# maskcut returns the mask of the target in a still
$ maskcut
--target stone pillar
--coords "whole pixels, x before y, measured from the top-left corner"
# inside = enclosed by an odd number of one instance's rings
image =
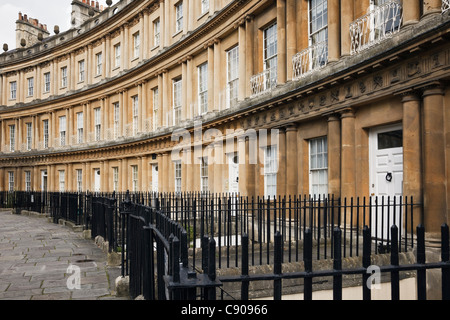
[[[258,166],[256,159],[258,153],[257,146],[258,141],[256,135],[249,135],[245,142],[245,158],[247,166],[246,175],[247,191],[247,195],[249,198],[256,197],[256,170]]]
[[[408,25],[417,23],[420,19],[420,0],[409,0],[408,2],[407,0],[407,5],[403,5],[403,27],[407,26]]]
[[[214,42],[214,68],[213,66],[214,71],[213,75],[214,75],[214,89],[213,93],[214,97],[213,101],[213,105],[212,107],[214,111],[221,111],[221,93],[220,91],[223,86],[221,80],[224,77],[221,75],[226,73],[226,67],[223,73],[221,71],[222,64],[221,66],[221,44],[220,39],[215,39]],[[211,76],[209,79],[213,78]]]
[[[193,64],[192,56],[188,56],[187,58],[186,65],[186,76],[188,80],[187,82],[186,89],[186,94],[185,111],[186,109],[185,119],[186,119],[190,120],[194,118],[193,107],[192,108],[193,94],[193,83],[192,79],[193,75]]]
[[[245,136],[239,136],[237,140],[238,146],[237,144],[238,149],[239,159],[239,191],[243,196],[247,196],[248,195],[247,186],[247,175],[248,165],[247,167],[248,156],[246,152],[246,149]]]
[[[444,93],[443,88],[438,84],[425,88],[423,94],[423,152],[424,210],[424,225],[430,238],[439,237],[441,225],[447,222],[446,213],[446,191],[445,144],[444,107]]]
[[[403,94],[402,104],[403,102],[403,195],[408,197],[408,201],[412,195],[414,203],[423,203],[422,182],[422,162],[421,158],[422,152],[421,115],[421,100],[417,94],[413,92],[407,92]],[[413,220],[418,222],[415,224],[423,223],[422,216],[420,208],[415,208],[414,211],[415,215]]]
[[[338,115],[333,114],[328,117],[328,134],[327,138],[328,144],[328,194],[333,195],[336,199],[340,197],[341,189],[341,126],[340,119]]]
[[[341,0],[341,33],[341,41],[340,48],[341,56],[346,56],[350,54],[351,44],[351,40],[349,26],[355,19],[353,14],[354,10],[354,0]],[[338,1],[328,0],[329,5],[333,3]],[[329,41],[333,37],[329,36]]]
[[[279,130],[279,141],[277,150],[278,154],[278,163],[277,184],[277,196],[279,195],[283,197],[286,193],[286,137],[286,130],[283,128]]]
[[[286,48],[287,80],[292,80],[293,76],[293,72],[292,59],[294,55],[298,52],[297,45],[297,24],[296,11],[297,9],[296,0],[286,0]]]
[[[207,98],[208,104],[208,109],[207,107],[208,112],[210,112],[214,111],[214,104],[215,100],[214,93],[214,88],[215,80],[216,82],[214,71],[215,63],[215,57],[214,50],[215,52],[214,44],[208,44],[207,52],[208,58],[207,56],[208,62],[208,100]],[[201,113],[201,110],[198,112]]]
[[[437,13],[441,13],[442,4],[442,0],[426,0],[424,1],[423,2],[423,16],[425,16],[429,14]]]
[[[286,195],[287,197],[296,195],[298,186],[298,170],[297,147],[297,128],[295,125],[291,125],[286,128]]]
[[[333,0],[328,0],[328,34],[329,32],[328,41],[328,62],[334,62],[339,60],[341,52],[341,43],[340,39],[341,33],[345,31],[341,30],[340,19],[340,2]],[[347,35],[343,33],[343,36],[348,36],[349,31],[347,29]]]
[[[249,97],[251,96],[251,89],[250,80],[254,73],[254,68],[253,64],[254,62],[254,58],[253,54],[254,48],[253,38],[255,34],[254,31],[254,25],[253,16],[246,16],[246,39],[245,46],[246,72],[245,76],[242,76],[244,83],[239,85],[245,85],[246,89],[246,96]]]
[[[238,27],[239,47],[238,49],[239,53],[239,79],[238,100],[240,101],[244,100],[246,95],[246,91],[247,85],[245,81],[246,69],[246,39],[245,20],[240,22]]]
[[[216,193],[220,193],[224,192],[223,182],[224,170],[225,166],[224,165],[225,161],[224,160],[224,156],[223,143],[221,142],[217,142],[215,143],[214,144],[214,165],[213,163],[214,169],[214,186],[213,191]]]
[[[356,178],[355,173],[355,115],[352,109],[347,109],[341,113],[341,194],[342,198],[348,198],[348,202],[351,197],[356,196],[355,179]]]
[[[277,56],[278,61],[277,64],[277,84],[285,84],[287,77],[287,69],[286,71],[287,66],[286,59],[286,0],[277,0],[277,51],[278,49]]]

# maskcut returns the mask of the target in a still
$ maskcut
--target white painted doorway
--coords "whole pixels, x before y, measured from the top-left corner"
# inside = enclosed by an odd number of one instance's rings
[[[229,173],[229,192],[232,193],[237,194],[239,191],[239,157],[237,153],[233,153],[228,155]]]
[[[41,171],[41,191],[45,193],[48,189],[48,178],[47,171],[45,170],[43,171]]]
[[[94,177],[94,192],[99,193],[101,190],[101,180],[100,169],[95,169],[94,172],[95,176]]]
[[[401,209],[398,205],[403,192],[403,131],[401,125],[391,125],[372,129],[369,136],[370,160],[370,191],[373,198],[372,203],[373,207],[372,212],[372,236],[382,240],[390,238],[390,227],[395,224],[401,229],[400,223]],[[378,206],[374,207],[376,196]],[[394,212],[394,200],[397,205]]]
[[[153,164],[152,167],[152,191],[154,192],[158,192],[158,166],[157,164]]]

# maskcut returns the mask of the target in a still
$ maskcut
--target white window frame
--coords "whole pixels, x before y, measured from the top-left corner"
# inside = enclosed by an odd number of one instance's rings
[[[132,167],[131,165],[132,171],[132,188],[133,192],[138,192],[138,182],[139,184],[138,175],[138,167],[137,165],[133,165]]]
[[[16,145],[15,132],[16,130],[15,125],[9,125],[10,133],[9,139],[10,147],[10,151],[13,152],[15,151],[15,143]]]
[[[115,102],[114,105],[114,129],[113,127],[114,133],[114,137],[116,140],[119,136],[120,128],[120,104],[119,102]]]
[[[68,70],[66,66],[61,68],[61,88],[66,88],[68,84],[67,71]]]
[[[198,66],[198,96],[199,114],[203,114],[207,113],[208,109],[208,62],[206,62]]]
[[[84,82],[85,80],[85,60],[82,60],[78,62],[78,66],[79,72],[78,71],[79,77],[79,82]]]
[[[227,60],[227,106],[228,108],[232,106],[234,101],[238,101],[239,85],[239,46],[235,46],[226,52]]]
[[[156,47],[160,46],[160,42],[161,38],[160,29],[161,23],[160,25],[160,20],[158,17],[153,23],[153,30],[154,34],[153,41],[154,47]]]
[[[323,197],[323,195],[327,196],[328,192],[328,152],[327,137],[320,137],[309,140],[309,186],[310,194]]]
[[[47,119],[43,120],[43,145],[44,149],[47,149],[49,146],[49,121],[50,120]]]
[[[34,77],[31,77],[27,79],[28,91],[27,90],[28,97],[30,97],[34,96]]]
[[[26,147],[27,151],[31,151],[32,147],[32,124],[33,123],[30,122],[26,123]]]
[[[179,1],[179,2],[175,4],[175,11],[176,25],[175,27],[176,33],[183,31],[183,1]]]
[[[328,4],[327,0],[314,0],[316,5],[317,6],[313,7],[310,0],[308,3],[308,31],[310,46],[326,41],[328,41],[328,19],[324,24],[323,19],[323,10],[321,16],[314,15],[315,12],[317,12],[317,8],[321,5],[327,5],[327,18],[328,16]],[[321,19],[322,22],[317,30],[313,30],[312,26],[316,23],[317,19]]]
[[[27,192],[31,192],[31,171],[25,171],[25,191]]]
[[[140,39],[140,34],[139,32],[135,32],[137,33],[133,34],[133,48],[134,58],[139,58],[140,54],[140,44],[141,46]]]
[[[77,112],[77,142],[78,144],[82,144],[84,141],[84,114],[83,112],[79,112],[78,114]]]
[[[208,165],[208,160],[206,157],[202,157],[204,158],[201,158],[200,177],[201,187],[201,191],[202,193],[206,193],[209,191],[208,170],[209,170]]]
[[[59,119],[59,126],[60,142],[60,146],[65,146],[66,144],[66,140],[67,124],[67,120],[66,116],[60,116]]]
[[[181,193],[182,187],[182,167],[181,160],[179,161],[175,161],[174,164],[174,168],[175,188],[175,192],[177,193]]]
[[[278,150],[276,146],[267,146],[264,150],[264,193],[266,198],[272,198],[276,197],[277,193],[277,183],[278,161],[278,157],[277,150]]]
[[[44,72],[44,93],[48,93],[50,92],[51,84],[51,76],[50,72],[46,72],[45,74]]]
[[[103,72],[102,67],[102,52],[100,52],[96,54],[96,76],[101,76]]]
[[[173,90],[173,125],[177,125],[180,123],[181,119],[182,98],[182,80],[180,77],[179,79],[173,80],[173,86],[172,84]]]
[[[138,133],[139,129],[139,97],[140,96],[136,95],[132,97],[132,124],[133,134],[135,137]]]
[[[208,12],[209,12],[210,5],[209,0],[201,0],[201,13],[202,15],[207,13]]]
[[[82,192],[83,190],[83,173],[82,169],[78,169],[76,170],[77,176],[77,192]]]
[[[65,192],[65,170],[59,170],[59,192]]]
[[[156,87],[152,89],[153,97],[153,129],[154,131],[157,127],[157,124],[159,108],[159,87]]]
[[[100,107],[94,109],[94,113],[95,137],[95,141],[100,141],[101,139],[101,127],[102,123],[101,118],[101,109]]]
[[[8,174],[8,188],[9,192],[13,192],[15,187],[15,182],[14,171],[9,171]]]
[[[117,167],[113,167],[113,191],[118,192],[119,182],[119,168]]]
[[[272,87],[276,86],[277,80],[278,56],[278,52],[277,48],[278,46],[277,23],[274,23],[263,30],[263,63],[264,71],[268,71],[268,78],[264,80],[266,80],[266,87]]]
[[[121,44],[119,43],[114,46],[114,50],[115,64],[115,68],[119,68],[121,64]]]
[[[17,96],[17,81],[13,81],[11,82],[10,83],[10,99],[12,100],[16,100]]]

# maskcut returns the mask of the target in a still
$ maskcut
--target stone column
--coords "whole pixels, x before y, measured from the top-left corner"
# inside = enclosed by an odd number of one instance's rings
[[[354,0],[341,0],[341,26],[340,24],[341,32],[341,41],[340,48],[341,56],[346,56],[350,54],[351,44],[351,40],[349,26],[355,19],[353,15],[354,9]],[[338,1],[328,0],[329,5],[333,3]]]
[[[404,27],[408,25],[417,23],[420,19],[420,0],[408,0],[410,1],[406,1],[408,5],[403,5],[403,27]]]
[[[442,1],[443,0],[426,0],[428,1],[423,1],[423,16],[425,16],[429,14],[437,13],[441,13]]]
[[[329,32],[328,41],[328,62],[334,62],[339,60],[341,52],[341,43],[340,39],[341,33],[345,30],[341,30],[340,19],[340,2],[333,0],[328,0],[328,34]],[[347,38],[349,33],[348,28],[348,23],[347,26],[347,34],[342,33],[344,37],[347,36]]]
[[[239,164],[239,192],[244,196],[248,196],[247,185],[248,155],[246,151],[246,145],[245,136],[239,136],[237,140],[238,140],[238,144]]]
[[[286,51],[287,57],[286,55],[287,73],[287,81],[292,80],[293,76],[293,70],[292,59],[294,55],[298,52],[297,47],[297,30],[296,23],[297,25],[296,10],[297,10],[296,5],[296,0],[286,0]]]
[[[239,47],[238,52],[239,50],[239,85],[238,100],[241,101],[245,99],[246,93],[247,83],[245,82],[246,76],[246,39],[245,20],[242,20],[238,27]]]
[[[188,56],[187,58],[186,65],[186,76],[188,80],[187,82],[186,89],[186,94],[185,111],[186,109],[185,119],[189,119],[190,120],[194,118],[194,114],[192,109],[193,91],[193,63],[192,56]]]
[[[333,114],[333,115],[328,116],[328,134],[327,138],[328,144],[328,191],[330,195],[334,195],[336,199],[340,197],[341,179],[341,126],[340,119],[338,115]]]
[[[297,147],[297,128],[295,125],[291,125],[286,128],[286,195],[287,197],[296,195],[298,186],[298,170]]]
[[[226,68],[224,68],[222,73],[221,68],[221,44],[220,39],[215,39],[214,42],[214,74],[213,72],[214,77],[214,89],[213,93],[214,97],[213,102],[213,106],[212,106],[214,111],[220,111],[221,101],[221,95],[220,91],[222,87],[221,80],[224,77],[221,75],[226,73]],[[211,76],[209,79],[213,78]]]
[[[257,165],[255,157],[256,157],[258,153],[257,146],[258,141],[256,135],[249,135],[245,142],[245,160],[247,165],[246,176],[247,190],[247,194],[249,198],[256,196],[256,184],[255,186],[256,178],[255,180],[256,175],[256,171]]]
[[[277,64],[277,84],[285,84],[287,77],[287,73],[286,66],[287,68],[286,59],[286,0],[277,0],[277,51],[278,49],[277,56],[278,61]]]
[[[277,184],[277,196],[279,195],[283,197],[286,193],[286,137],[286,130],[283,128],[279,130],[279,141],[277,153],[278,153],[278,163]]]
[[[410,91],[403,94],[402,104],[403,102],[403,195],[409,197],[413,197],[415,203],[423,203],[422,182],[422,162],[421,158],[422,152],[421,109],[421,98],[414,92]],[[415,215],[413,220],[418,222],[415,224],[423,223],[420,207],[414,209]]]
[[[356,176],[355,175],[355,115],[352,109],[347,109],[341,113],[341,194],[342,198],[349,198],[356,196],[355,181]]]
[[[214,69],[215,65],[214,60],[215,62],[214,45],[212,44],[208,44],[207,52],[208,56],[208,112],[212,112],[214,109],[214,104],[215,100],[214,93],[214,84],[216,79],[215,78]]]
[[[444,93],[443,88],[438,84],[424,88],[423,97],[423,152],[424,210],[424,225],[431,238],[439,237],[441,225],[447,222],[446,213],[446,184],[445,149],[444,100]]]
[[[254,32],[254,22],[252,16],[246,16],[246,40],[245,44],[246,74],[242,77],[245,83],[239,85],[245,85],[246,89],[246,96],[249,97],[251,96],[251,89],[250,80],[254,73],[253,58],[254,60],[253,51],[254,45],[253,41],[255,33]]]
[[[216,193],[220,193],[224,192],[223,183],[224,167],[224,158],[223,143],[221,142],[217,142],[215,143],[214,144],[214,165],[213,163],[214,169],[214,186],[213,191]]]

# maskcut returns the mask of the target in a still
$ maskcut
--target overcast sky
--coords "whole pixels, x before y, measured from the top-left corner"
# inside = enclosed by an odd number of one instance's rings
[[[28,15],[29,18],[38,19],[41,24],[46,24],[51,35],[54,35],[53,29],[55,25],[59,25],[61,33],[71,28],[70,22],[71,6],[72,0],[0,0],[0,49],[6,42],[8,45],[10,50],[15,49],[16,42],[15,37],[15,23],[18,18],[18,13],[21,12]],[[99,0],[99,4],[106,7],[106,0]],[[119,1],[117,0],[113,0],[113,5]],[[1,49],[0,54],[4,51]]]

